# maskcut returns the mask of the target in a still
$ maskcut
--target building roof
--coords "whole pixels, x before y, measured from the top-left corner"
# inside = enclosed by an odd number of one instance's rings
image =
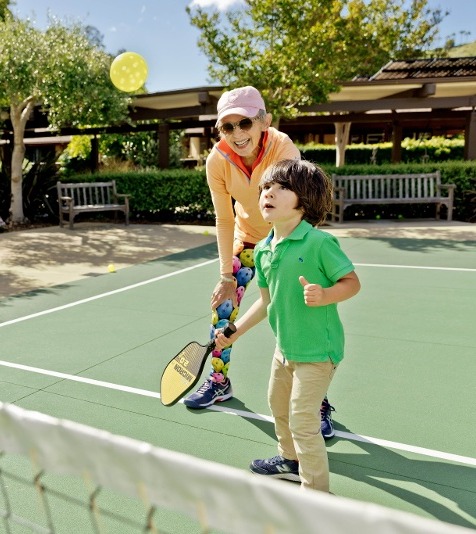
[[[421,59],[392,61],[388,63],[369,79],[370,81],[389,80],[409,80],[433,78],[461,78],[471,76],[476,76],[476,57],[458,57],[454,58],[443,58]]]
[[[172,118],[176,119],[205,117],[211,116],[216,120],[216,111],[217,103],[223,91],[223,86],[209,86],[207,87],[202,87],[145,94],[135,96],[133,99],[131,115],[132,120],[151,119],[149,118],[162,119]]]
[[[368,110],[388,110],[421,108],[442,109],[451,109],[476,106],[476,57],[463,57],[461,58],[441,58],[392,61],[387,64],[369,79],[356,79],[350,82],[344,82],[338,91],[329,95],[328,102],[303,108],[302,112],[360,112]],[[174,118],[213,121],[216,116],[216,104],[223,90],[221,86],[211,86],[134,96],[132,119],[137,120],[154,118],[161,119]]]
[[[330,94],[327,103],[312,105],[301,110],[305,112],[326,112],[333,113],[387,110],[418,109],[446,109],[469,108],[476,106],[476,57],[467,57],[463,58],[449,58],[421,59],[390,62],[369,79],[356,78],[352,81],[343,83],[339,91]]]
[[[421,59],[390,62],[369,79],[358,79],[343,83],[339,90],[329,95],[328,102],[301,108],[299,122],[306,123],[309,118],[316,122],[367,119],[372,115],[375,121],[379,115],[402,112],[419,114],[423,112],[450,113],[468,111],[476,108],[476,57]],[[136,125],[132,128],[137,131],[154,128],[154,124],[147,123],[154,119],[167,121],[172,129],[181,129],[202,127],[213,129],[216,119],[216,104],[224,89],[220,86],[208,86],[138,95],[132,98],[130,118]],[[130,131],[131,127],[127,124],[117,127],[83,129],[82,133],[121,132]],[[45,126],[36,120],[31,120],[27,137],[41,136],[42,132],[38,131],[38,126]],[[75,129],[63,128],[61,133],[65,135],[77,133]]]

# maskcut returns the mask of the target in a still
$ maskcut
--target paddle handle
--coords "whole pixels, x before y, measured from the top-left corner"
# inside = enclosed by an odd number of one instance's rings
[[[229,322],[226,328],[224,329],[223,334],[228,338],[235,333],[236,333],[236,327],[233,323]]]

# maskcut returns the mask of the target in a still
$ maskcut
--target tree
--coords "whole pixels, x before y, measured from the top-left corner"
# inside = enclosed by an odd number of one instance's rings
[[[4,21],[6,16],[10,14],[9,5],[11,4],[11,0],[0,0],[0,21]]]
[[[431,11],[427,6],[428,0],[361,0],[243,0],[243,7],[222,13],[213,8],[187,7],[191,23],[200,30],[199,46],[210,60],[209,71],[211,78],[228,87],[252,85],[260,89],[275,118],[295,116],[298,107],[326,101],[329,93],[338,89],[339,83],[357,76],[370,76],[391,59],[406,59],[426,54],[438,34],[437,26],[445,15],[439,10]]]
[[[112,58],[90,40],[88,34],[80,24],[66,26],[57,21],[51,21],[47,30],[43,32],[36,29],[30,21],[21,21],[7,15],[4,22],[0,22],[0,107],[9,108],[13,134],[13,146],[11,162],[11,198],[10,219],[13,223],[24,223],[22,195],[22,164],[25,152],[24,135],[27,122],[35,107],[39,106],[48,116],[49,123],[52,128],[106,125],[125,120],[127,116],[128,99],[113,86],[109,79],[109,70]]]

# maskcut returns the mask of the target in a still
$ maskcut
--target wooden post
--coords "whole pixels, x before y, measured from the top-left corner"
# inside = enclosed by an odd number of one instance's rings
[[[158,160],[159,168],[163,169],[168,168],[169,164],[169,127],[168,123],[160,123],[158,130]]]
[[[97,172],[99,168],[99,148],[97,135],[94,135],[91,140],[90,166],[91,173],[93,173],[93,174]]]
[[[392,163],[400,163],[402,158],[401,156],[402,152],[401,148],[402,138],[402,126],[398,120],[393,120],[392,144],[392,154],[391,159]]]
[[[476,160],[476,112],[473,108],[473,111],[468,115],[465,127],[465,137],[464,156],[466,160]]]

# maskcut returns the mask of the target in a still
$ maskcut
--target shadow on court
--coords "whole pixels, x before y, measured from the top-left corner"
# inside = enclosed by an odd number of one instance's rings
[[[260,419],[247,416],[244,416],[240,418],[250,424],[274,440],[277,441],[274,429],[274,423]],[[226,407],[222,406],[227,409],[247,412],[247,414],[255,414],[257,413],[251,410],[238,398],[235,396],[226,402]],[[218,415],[221,411],[206,410],[208,409],[198,410],[186,408],[188,412],[198,416],[206,414],[207,415],[214,413]]]
[[[215,244],[214,228],[195,225],[178,225],[156,224],[152,225],[132,224],[128,226],[113,224],[80,222],[71,230],[56,226],[3,233],[1,237],[0,256],[0,298],[22,293],[39,288],[54,286],[100,275],[108,272],[108,264],[114,264],[117,270],[161,258],[209,244]]]
[[[440,250],[440,251],[455,252],[476,252],[476,240],[459,241],[453,240],[422,239],[400,238],[388,238],[375,237],[371,238],[367,238],[367,241],[371,241],[384,243],[398,250],[413,252],[432,252]]]
[[[474,529],[476,525],[476,487],[474,483],[476,471],[473,467],[441,461],[434,458],[411,459],[393,450],[375,444],[355,441],[351,443],[360,448],[365,454],[358,453],[354,454],[328,451],[331,468],[331,472],[374,487],[414,506],[442,521]],[[336,423],[335,429],[352,433],[351,429]],[[328,443],[328,449],[343,439],[337,436]],[[437,493],[450,504],[445,506],[443,499],[432,499],[432,493]],[[452,503],[462,512],[457,513],[451,509]],[[473,487],[474,491],[467,489]]]
[[[469,466],[441,461],[434,458],[425,458],[421,460],[408,458],[396,451],[371,443],[352,441],[352,445],[360,448],[365,454],[359,452],[354,454],[339,452],[332,452],[332,448],[341,441],[349,441],[337,436],[326,442],[331,470],[331,473],[371,486],[404,502],[439,520],[468,528],[474,529],[476,524],[476,487],[474,492],[467,489],[474,486],[475,469]],[[273,422],[246,417],[242,417],[243,420],[276,441]],[[245,411],[251,414],[255,413],[247,408],[244,402],[235,397],[225,404],[231,410]],[[187,410],[197,416],[214,413],[219,417],[220,411]],[[335,430],[352,433],[350,429],[341,424],[335,422]],[[440,498],[435,500],[432,494],[438,493]],[[454,511],[452,507],[457,508],[461,513]],[[353,497],[359,499],[359,494]]]
[[[55,285],[48,287],[25,290],[28,285],[28,281],[23,280],[19,275],[2,274],[1,278],[0,293],[0,308],[11,306],[23,300],[31,300],[39,296],[52,295],[62,295],[68,288],[77,286],[77,281]],[[141,265],[146,268],[150,267],[152,277],[155,267],[163,266],[169,269],[174,269],[181,268],[181,263],[192,261],[199,263],[208,260],[217,253],[216,243],[209,244],[189,249],[145,262]],[[90,273],[86,273],[82,276],[93,278],[111,279],[111,274],[104,269],[104,272]],[[117,285],[121,287],[123,281],[121,280]]]

